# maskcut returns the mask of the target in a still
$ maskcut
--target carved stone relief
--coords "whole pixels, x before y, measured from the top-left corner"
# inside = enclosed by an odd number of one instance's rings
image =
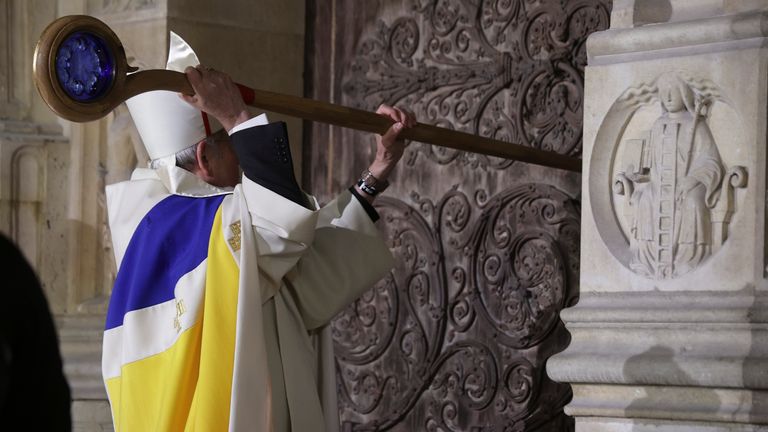
[[[739,143],[728,142],[727,128],[736,126],[739,121],[728,100],[714,83],[705,79],[691,78],[683,73],[668,72],[657,77],[652,83],[630,88],[621,95],[609,112],[599,132],[596,147],[609,145],[613,139],[614,149],[596,149],[594,154],[607,150],[612,155],[613,175],[612,191],[602,190],[611,197],[613,211],[601,207],[601,199],[593,200],[593,207],[604,241],[609,238],[611,228],[621,230],[620,243],[615,237],[606,242],[620,261],[635,273],[655,280],[672,279],[695,270],[720,248],[727,237],[729,223],[735,209],[733,189],[747,187],[747,170],[741,166],[728,166],[722,151]],[[598,174],[608,160],[604,154],[593,158],[592,172]],[[616,220],[599,221],[606,218],[605,209],[616,216]]]
[[[385,196],[376,200],[383,232],[396,258],[396,269],[333,321],[342,431],[521,431],[562,432],[573,430],[573,422],[562,410],[571,397],[570,386],[551,381],[543,369],[547,359],[567,346],[569,336],[558,316],[561,309],[574,303],[578,292],[579,244],[579,176],[485,156],[414,143],[409,146]],[[373,111],[381,102],[413,109],[420,121],[571,155],[580,155],[586,37],[608,26],[610,2],[599,0],[570,1],[548,0],[333,0],[333,9],[315,8],[315,40],[323,41],[312,54],[314,97]],[[368,165],[372,157],[371,136],[313,124],[313,144],[304,148],[311,184],[305,185],[324,201],[346,187],[348,179]]]

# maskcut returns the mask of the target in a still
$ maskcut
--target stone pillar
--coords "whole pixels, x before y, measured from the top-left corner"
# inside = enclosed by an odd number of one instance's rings
[[[36,270],[54,313],[66,311],[68,269],[66,264],[67,232],[67,198],[66,175],[69,162],[68,140],[55,117],[36,96],[32,76],[31,60],[35,41],[45,23],[55,16],[56,4],[37,0],[0,0],[0,113],[0,231],[17,243],[27,259]]]
[[[768,104],[768,0],[615,0],[610,30],[593,34],[587,42],[588,62],[585,85],[584,160],[581,253],[581,292],[579,304],[561,313],[573,338],[569,348],[549,360],[547,371],[554,380],[571,383],[574,397],[565,412],[575,417],[577,432],[630,431],[768,431],[768,306],[766,204],[766,108]]]

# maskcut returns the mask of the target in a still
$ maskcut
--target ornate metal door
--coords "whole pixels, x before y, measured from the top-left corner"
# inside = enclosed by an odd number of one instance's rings
[[[574,428],[562,409],[571,397],[570,387],[550,380],[544,370],[546,359],[565,348],[569,337],[557,315],[578,296],[580,176],[570,173],[415,143],[410,145],[386,195],[375,202],[382,219],[380,226],[398,260],[394,270],[333,321],[341,421],[343,430],[450,431],[565,431]],[[381,102],[414,109],[420,121],[576,156],[580,155],[586,35],[608,27],[610,0],[332,0],[325,2],[308,1],[307,95],[373,111]],[[372,160],[374,144],[370,135],[314,124],[305,136],[304,184],[324,200],[348,186]]]

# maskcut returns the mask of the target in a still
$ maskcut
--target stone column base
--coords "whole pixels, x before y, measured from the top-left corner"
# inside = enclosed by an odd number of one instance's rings
[[[768,431],[768,426],[757,426],[732,423],[696,423],[656,420],[636,419],[614,418],[593,418],[585,417],[579,418],[576,422],[576,432],[763,432]]]
[[[571,382],[574,397],[564,412],[576,418],[577,431],[736,431],[768,430],[768,329],[763,322],[767,311],[768,297],[762,294],[744,292],[736,294],[698,292],[674,293],[584,293],[578,305],[562,312],[562,317],[573,338],[568,349],[550,359],[547,366],[550,377],[557,381]]]

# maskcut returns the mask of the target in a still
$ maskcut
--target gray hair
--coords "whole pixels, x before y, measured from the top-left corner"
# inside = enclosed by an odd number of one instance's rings
[[[218,155],[222,154],[217,139],[223,132],[219,131],[207,137],[199,142],[181,150],[175,153],[175,165],[188,171],[191,171],[197,162],[197,149],[201,142],[204,141],[212,153]],[[161,159],[153,159],[149,165],[151,169],[158,169],[163,165]]]

